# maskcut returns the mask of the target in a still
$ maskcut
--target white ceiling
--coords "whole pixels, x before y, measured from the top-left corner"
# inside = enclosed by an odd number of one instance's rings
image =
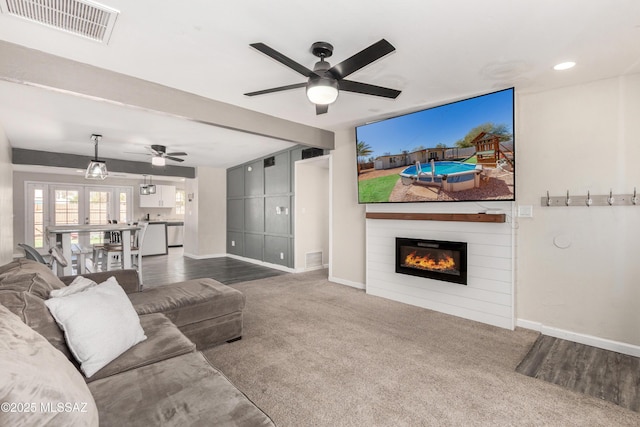
[[[378,119],[512,86],[519,93],[528,93],[616,76],[640,72],[640,0],[482,0],[399,0],[394,2],[348,1],[299,2],[295,0],[226,2],[197,1],[101,0],[103,4],[121,11],[108,44],[101,44],[0,13],[0,39],[299,123],[330,130],[340,130]],[[8,82],[0,82],[0,123],[14,147],[92,155],[89,134],[101,132],[104,136],[100,156],[134,160],[137,156],[125,152],[144,152],[144,145],[167,144],[169,151],[187,151],[189,155],[183,165],[225,167],[246,161],[247,152],[257,157],[292,145],[287,142],[226,130],[199,123]],[[403,90],[396,100],[342,92],[327,114],[316,116],[302,89],[251,97],[242,95],[247,92],[305,81],[302,76],[248,46],[260,41],[311,69],[316,59],[308,50],[313,42],[324,41],[334,44],[334,54],[329,60],[333,66],[384,37],[398,50],[352,75],[348,79]],[[554,64],[570,60],[577,62],[576,68],[561,72],[552,70]]]

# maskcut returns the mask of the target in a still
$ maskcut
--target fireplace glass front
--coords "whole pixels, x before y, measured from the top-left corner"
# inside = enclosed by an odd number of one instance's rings
[[[467,281],[467,242],[457,242],[404,238],[396,238],[396,273],[412,275],[466,285]]]

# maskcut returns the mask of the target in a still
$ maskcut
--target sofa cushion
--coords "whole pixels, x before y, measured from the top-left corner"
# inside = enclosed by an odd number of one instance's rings
[[[8,272],[17,268],[21,265],[21,262],[27,260],[24,258],[19,258],[15,260],[4,265],[0,266],[0,281],[4,275]]]
[[[127,294],[137,292],[140,290],[139,276],[137,271],[132,269],[116,269],[118,270],[113,270],[101,272],[89,273],[84,274],[83,277],[92,280],[97,283],[101,283],[105,281],[110,277],[115,277],[118,282]],[[78,276],[63,276],[59,279],[67,285],[72,283],[76,278]]]
[[[122,420],[133,426],[188,426],[192,425],[215,426],[273,426],[273,421],[231,383],[224,375],[210,365],[202,353],[196,352],[173,358],[92,382],[89,386],[100,412],[101,425],[122,425]]]
[[[64,288],[65,284],[45,265],[31,260],[21,259],[4,266],[0,275],[0,289],[4,289],[29,292],[43,299],[48,298],[50,290]]]
[[[151,364],[163,360],[195,351],[196,346],[163,314],[156,313],[140,316],[140,322],[147,339],[129,349],[97,372],[90,378],[85,381],[92,381]]]
[[[243,310],[245,303],[245,297],[241,292],[212,279],[203,278],[145,289],[143,291],[128,295],[138,314],[163,313],[179,327],[199,322]]]
[[[60,298],[49,298],[45,303],[64,332],[67,344],[76,359],[80,362],[82,371],[88,378],[134,345],[146,339],[138,317],[124,291],[113,277],[104,283],[84,291]]]
[[[0,306],[0,402],[18,405],[22,404],[22,410],[18,412],[10,412],[0,411],[0,425],[7,426],[63,425],[68,426],[98,426],[98,412],[94,399],[81,375],[67,359],[40,335],[30,328],[4,306]],[[63,403],[62,408],[57,405]]]
[[[97,286],[96,282],[82,276],[76,276],[74,280],[70,284],[63,288],[59,289],[52,290],[49,295],[50,298],[56,298],[63,297],[87,290],[92,287]]]
[[[55,348],[59,350],[70,360],[75,364],[77,364],[67,345],[64,334],[47,308],[43,299],[27,292],[10,291],[5,289],[0,289],[0,304],[4,306],[17,316],[27,325],[47,339]]]

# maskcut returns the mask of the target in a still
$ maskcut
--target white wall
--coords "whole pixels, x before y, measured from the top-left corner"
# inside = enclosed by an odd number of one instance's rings
[[[322,252],[322,265],[329,264],[329,160],[324,157],[298,161],[295,164],[295,225],[294,256],[295,260],[294,267],[295,271],[303,271],[311,268],[306,265],[306,254]]]
[[[355,131],[340,131],[335,133],[335,148],[332,152],[331,181],[331,210],[330,255],[329,280],[339,283],[360,288],[365,288],[365,205],[358,205],[355,136]]]
[[[13,256],[13,247],[14,245],[13,238],[13,167],[11,161],[11,147],[3,129],[0,125],[0,206],[3,206],[0,210],[0,265],[6,264],[12,260]]]
[[[640,346],[640,264],[637,259],[640,249],[640,206],[540,208],[540,198],[548,190],[551,195],[562,196],[569,190],[570,194],[608,194],[611,188],[617,194],[632,193],[640,184],[640,75],[609,79],[572,87],[518,97],[516,126],[517,204],[535,206],[533,219],[520,218],[519,223],[517,277],[517,318],[550,327]],[[556,236],[564,236],[572,242],[568,249],[560,249],[552,243]]]
[[[640,345],[640,264],[636,259],[640,251],[640,207],[601,207],[541,208],[539,199],[549,190],[552,195],[575,194],[608,194],[610,189],[619,194],[632,192],[634,187],[640,188],[640,74],[532,94],[519,94],[516,87],[516,196],[518,205],[533,205],[534,218],[516,218],[516,271],[515,275],[516,315],[520,325],[539,328],[548,333],[567,331],[569,339],[588,341],[601,346],[608,340],[628,345],[620,351],[635,353]],[[332,193],[333,209],[331,278],[338,283],[365,283],[365,227],[364,208],[357,205],[354,132],[336,132],[336,148],[333,152]],[[554,246],[553,239],[559,235],[567,235],[573,244],[564,251]]]
[[[185,183],[185,191],[187,195],[187,199],[185,208],[184,225],[183,251],[184,255],[192,257],[197,257],[199,252],[198,226],[199,220],[199,197],[198,193],[199,187],[199,182],[197,178],[197,170],[195,179],[187,179]],[[195,196],[190,201],[189,196],[192,192]]]
[[[187,202],[187,213],[185,217],[185,234],[184,251],[185,255],[196,258],[202,258],[222,256],[226,253],[226,169],[198,167],[196,180],[189,180],[186,189],[187,193],[195,192],[195,199],[191,202]]]

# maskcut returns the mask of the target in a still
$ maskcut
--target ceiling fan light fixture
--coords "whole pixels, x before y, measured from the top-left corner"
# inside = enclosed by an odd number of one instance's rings
[[[306,90],[307,97],[312,104],[321,105],[326,105],[331,104],[336,101],[339,93],[338,88],[338,82],[334,79],[323,77],[319,78],[313,78],[309,80]]]
[[[91,139],[94,143],[95,154],[95,158],[92,160],[90,162],[85,173],[85,179],[100,180],[104,180],[108,176],[108,172],[107,167],[105,162],[101,160],[98,160],[98,144],[102,137],[101,135],[91,134]]]
[[[155,166],[164,166],[166,165],[166,161],[164,157],[158,156],[153,156],[151,160],[152,165]]]

